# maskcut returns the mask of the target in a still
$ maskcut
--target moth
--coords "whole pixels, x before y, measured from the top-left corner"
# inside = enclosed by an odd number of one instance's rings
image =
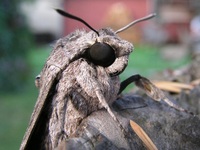
[[[39,89],[39,95],[31,117],[29,125],[22,141],[20,149],[56,149],[62,141],[75,136],[76,130],[82,120],[93,112],[103,108],[105,108],[114,120],[118,122],[119,126],[123,129],[122,125],[115,116],[110,107],[110,106],[117,98],[120,93],[125,89],[127,85],[133,82],[138,86],[146,91],[146,93],[156,100],[166,99],[163,93],[157,88],[147,79],[139,75],[134,75],[120,83],[119,76],[124,70],[128,63],[128,58],[133,49],[133,45],[127,41],[120,38],[117,34],[128,28],[138,22],[149,19],[155,16],[154,14],[148,16],[132,22],[126,26],[114,32],[111,28],[104,28],[97,31],[90,26],[87,22],[80,18],[58,9],[55,10],[62,15],[79,21],[83,23],[92,30],[91,31],[77,30],[63,38],[59,39],[56,43],[39,76],[36,77],[36,84]]]

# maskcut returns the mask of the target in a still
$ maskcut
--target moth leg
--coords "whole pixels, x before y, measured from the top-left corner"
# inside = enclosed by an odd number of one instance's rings
[[[103,95],[101,91],[100,90],[96,90],[96,94],[100,102],[103,106],[108,112],[113,119],[113,120],[117,122],[118,125],[122,131],[125,137],[128,137],[128,134],[125,130],[121,123],[117,118],[113,112],[112,111]]]
[[[130,84],[133,82],[137,81],[142,77],[138,74],[134,75],[133,75],[122,82],[121,81],[120,87],[120,91],[119,89],[118,95]]]
[[[35,79],[35,86],[38,88],[40,88],[40,76],[41,78],[40,74],[36,76]]]
[[[135,85],[140,88],[144,90],[146,94],[154,100],[159,101],[163,100],[166,103],[170,106],[176,109],[177,110],[188,113],[193,114],[193,113],[188,111],[181,107],[175,104],[171,101],[167,97],[164,93],[163,91],[162,91],[158,88],[151,82],[147,78],[140,76],[142,75],[137,74],[135,75],[134,75],[123,81],[120,85],[120,89],[118,93],[119,95],[130,83],[135,82]]]
[[[165,96],[163,92],[152,83],[146,78],[138,74],[137,74],[135,75],[134,75],[130,77],[123,81],[120,85],[120,89],[118,93],[119,95],[130,83],[134,82],[136,86],[140,88],[145,91],[146,94],[152,98],[157,101],[160,101],[165,98]]]

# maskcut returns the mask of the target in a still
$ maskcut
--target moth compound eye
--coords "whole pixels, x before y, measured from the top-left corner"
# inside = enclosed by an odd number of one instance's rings
[[[109,45],[105,43],[96,42],[96,43],[91,46],[88,50],[88,56],[91,61],[95,64],[100,66],[107,67],[111,65],[115,60],[116,58],[114,49]]]

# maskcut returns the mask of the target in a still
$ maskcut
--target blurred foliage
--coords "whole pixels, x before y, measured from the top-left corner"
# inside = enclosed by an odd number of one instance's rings
[[[27,53],[29,50],[32,44],[32,36],[28,30],[27,25],[26,27],[25,19],[21,13],[20,14],[19,5],[21,0],[1,0],[0,3],[0,34],[1,32],[0,41],[0,91],[3,92],[12,90],[13,91],[17,90],[22,88],[28,77],[29,71],[29,66],[27,62]]]

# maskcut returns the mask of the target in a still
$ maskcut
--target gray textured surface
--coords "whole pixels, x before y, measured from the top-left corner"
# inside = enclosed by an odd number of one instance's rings
[[[114,113],[122,123],[127,132],[130,134],[129,139],[124,138],[120,129],[110,116],[105,110],[100,110],[93,113],[82,122],[77,132],[77,135],[79,138],[70,139],[67,143],[65,143],[68,147],[68,149],[109,149],[115,150],[116,149],[134,149],[138,150],[145,149],[141,141],[130,127],[129,122],[130,119],[134,121],[140,125],[149,136],[157,147],[158,149],[167,150],[167,149],[174,150],[176,149],[187,150],[191,149],[196,150],[200,149],[200,119],[196,116],[191,115],[184,112],[180,112],[174,109],[163,103],[156,102],[148,98],[149,97],[143,98],[130,94],[124,96],[116,101],[113,106]]]
[[[40,74],[40,78],[36,81],[39,92],[38,98],[28,127],[22,142],[20,149],[55,149],[63,141],[69,138],[73,137],[74,133],[83,119],[95,111],[105,107],[113,119],[117,121],[116,118],[108,106],[116,100],[120,86],[119,74],[124,70],[127,65],[129,55],[133,49],[133,45],[117,36],[111,28],[99,29],[99,36],[95,33],[93,31],[87,32],[83,30],[78,30],[58,40],[54,46],[54,48],[46,62]],[[105,46],[105,43],[111,47],[111,51],[115,54],[115,61],[108,66],[95,65],[96,63],[89,54],[92,50],[92,46],[98,42]],[[103,52],[106,49],[99,49]]]

